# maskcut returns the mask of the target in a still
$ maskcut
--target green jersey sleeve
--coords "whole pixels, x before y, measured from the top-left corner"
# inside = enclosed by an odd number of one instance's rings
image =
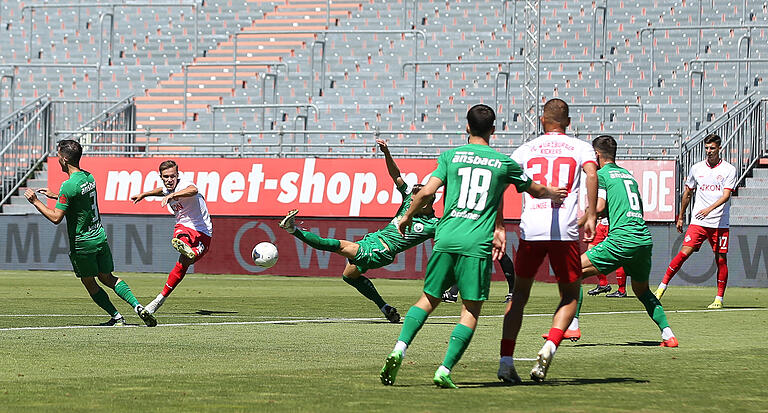
[[[446,182],[447,168],[446,153],[450,152],[443,152],[438,158],[438,164],[436,169],[432,172],[431,176],[435,177],[439,179],[444,183]]]
[[[60,186],[58,198],[56,203],[55,208],[66,212],[75,194],[73,190],[74,188],[70,185],[68,179]]]
[[[509,162],[507,170],[507,181],[515,186],[518,192],[521,193],[527,190],[531,186],[532,182],[531,178],[527,176],[523,170],[517,162],[509,158]]]

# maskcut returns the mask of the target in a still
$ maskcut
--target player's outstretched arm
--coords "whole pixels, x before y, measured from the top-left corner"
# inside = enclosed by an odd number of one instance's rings
[[[426,185],[423,187],[413,196],[411,204],[408,209],[398,222],[398,232],[402,235],[404,235],[407,229],[411,226],[413,217],[417,214],[418,211],[421,211],[431,197],[442,186],[443,182],[441,179],[431,176]]]
[[[684,223],[685,213],[690,203],[692,196],[693,192],[689,186],[685,185],[685,188],[681,198],[681,202],[679,214],[677,218],[676,224],[676,228],[681,234],[683,231],[683,227]]]
[[[161,207],[165,207],[169,201],[174,199],[194,196],[198,194],[198,188],[194,185],[189,185],[189,186],[179,191],[171,193],[165,196],[161,201]]]
[[[44,216],[53,223],[57,225],[63,220],[64,215],[64,211],[58,208],[54,209],[49,208],[38,199],[35,191],[31,189],[27,189],[24,194],[25,198]]]
[[[58,194],[53,192],[49,188],[46,187],[42,188],[35,189],[35,193],[39,193],[51,199],[56,199],[58,198]]]
[[[566,198],[568,194],[568,190],[564,187],[545,186],[537,183],[533,181],[527,190],[525,191],[535,198],[547,198],[552,200],[558,203],[562,203],[562,201]]]
[[[404,184],[400,171],[388,148],[388,145],[386,141],[381,139],[376,139],[376,142],[381,150],[385,157],[388,173],[398,188]]]
[[[598,199],[598,188],[597,165],[593,162],[588,162],[582,167],[586,175],[587,203],[587,208],[585,212],[584,232],[584,241],[588,242],[593,240],[595,234],[597,214],[596,215]]]
[[[492,245],[492,259],[495,261],[501,259],[504,255],[506,251],[506,230],[504,226],[503,207],[503,197],[499,203],[495,223]]]
[[[161,196],[163,192],[163,188],[162,187],[158,187],[158,188],[135,195],[131,196],[130,198],[134,203],[135,204],[139,202],[143,199],[150,196]]]

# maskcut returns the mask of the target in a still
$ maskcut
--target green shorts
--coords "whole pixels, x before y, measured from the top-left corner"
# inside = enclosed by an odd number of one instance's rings
[[[491,279],[492,261],[490,257],[484,258],[467,256],[459,254],[433,251],[427,265],[423,291],[428,295],[439,298],[445,290],[456,283],[463,300],[484,301],[488,299]]]
[[[114,271],[114,266],[112,254],[108,243],[104,242],[97,247],[95,251],[84,253],[76,253],[70,252],[69,256],[76,276],[79,278],[94,277],[101,273],[110,273]]]
[[[627,276],[631,277],[633,281],[644,282],[648,282],[651,269],[652,245],[634,245],[621,239],[612,238],[609,234],[607,238],[585,253],[593,265],[603,274],[609,274],[622,266]]]
[[[354,258],[349,260],[350,263],[356,265],[361,274],[370,269],[380,268],[388,265],[394,262],[395,257],[381,239],[378,233],[374,232],[366,235],[360,240],[356,242],[359,246],[358,251]]]

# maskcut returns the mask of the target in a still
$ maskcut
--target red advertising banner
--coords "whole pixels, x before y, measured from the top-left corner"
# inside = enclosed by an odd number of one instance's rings
[[[177,158],[182,177],[194,182],[205,197],[211,216],[283,216],[289,209],[299,208],[303,216],[338,217],[391,218],[402,200],[388,173],[383,158],[359,159],[329,159],[195,158]],[[95,176],[100,213],[159,215],[171,213],[166,209],[160,207],[159,198],[145,200],[135,205],[130,200],[130,196],[162,185],[157,168],[163,158],[122,158],[86,157],[81,160],[81,166]],[[634,174],[640,186],[644,202],[646,220],[672,221],[675,214],[674,210],[675,161],[625,161],[620,163]],[[398,165],[408,185],[427,181],[436,164],[435,160],[413,159],[397,159]],[[520,218],[521,197],[514,189],[505,193],[504,214],[507,219]],[[55,158],[49,158],[48,186],[55,192],[66,178]],[[442,213],[442,202],[437,202],[435,208],[439,217]]]
[[[346,259],[334,253],[314,249],[278,227],[279,219],[259,219],[224,217],[213,217],[214,233],[210,249],[206,256],[195,264],[194,271],[200,273],[223,274],[269,274],[295,276],[333,276],[340,277],[346,264]],[[315,219],[305,219],[299,218],[300,226],[323,237],[354,241],[387,225],[387,220]],[[400,254],[392,264],[386,267],[369,271],[365,274],[379,278],[423,278],[427,262],[432,253],[433,241],[431,239]],[[264,269],[256,266],[251,259],[251,252],[256,243],[268,241],[278,246],[279,258],[275,266],[269,269]],[[519,231],[517,224],[507,224],[507,252],[513,255],[518,245]],[[540,281],[555,282],[554,276],[550,275],[549,263],[545,263],[539,270],[536,279]],[[493,270],[493,280],[504,280],[503,274],[497,263]],[[586,250],[586,245],[582,245],[582,251]]]

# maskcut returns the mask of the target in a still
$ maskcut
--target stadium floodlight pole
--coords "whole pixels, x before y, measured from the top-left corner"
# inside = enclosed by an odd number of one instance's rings
[[[638,36],[640,40],[640,44],[642,47],[643,39],[643,34],[646,32],[650,32],[651,36],[651,73],[652,85],[655,74],[655,47],[654,43],[656,31],[674,31],[697,30],[701,31],[706,30],[719,30],[723,29],[728,30],[735,29],[742,29],[751,31],[751,29],[758,28],[768,28],[768,25],[762,24],[741,24],[737,25],[716,25],[676,26],[663,26],[642,28],[639,32]]]
[[[31,62],[32,56],[32,44],[34,27],[33,22],[33,16],[36,9],[52,8],[56,9],[69,8],[75,8],[79,10],[85,8],[94,9],[110,8],[114,19],[114,13],[116,8],[130,8],[153,7],[184,8],[192,8],[194,16],[194,30],[195,34],[194,41],[194,57],[198,57],[199,33],[199,26],[198,5],[195,3],[152,3],[148,2],[142,3],[123,3],[76,3],[54,4],[45,3],[37,4],[33,4],[22,7],[21,14],[23,19],[25,9],[30,11],[29,18],[29,52],[27,58],[28,62]]]
[[[523,140],[527,141],[538,134],[540,124],[539,119],[540,77],[541,43],[541,24],[540,1],[536,0],[526,0],[524,12],[525,20],[524,68],[523,101],[524,136]]]
[[[105,16],[109,16],[110,18],[109,36],[108,57],[108,66],[112,64],[113,41],[114,27],[114,13],[100,13],[99,18],[99,28],[100,26],[99,38],[98,61],[99,67],[103,66],[102,60],[103,56],[102,50],[104,41],[103,40],[103,21]]]
[[[372,34],[376,35],[381,34],[396,34],[405,35],[410,34],[414,35],[416,47],[414,49],[414,54],[417,52],[418,46],[417,36],[422,36],[425,47],[427,43],[426,31],[420,30],[413,30],[409,29],[397,30],[383,29],[381,30],[322,30],[318,31],[308,30],[294,30],[274,31],[270,30],[258,31],[238,32],[231,35],[233,40],[233,62],[237,63],[238,39],[245,36],[260,37],[269,37],[273,35],[291,35],[300,34],[315,35],[315,41],[312,46],[312,58],[314,58],[314,47],[315,43],[323,45],[323,53],[321,59],[322,75],[320,81],[323,86],[325,74],[324,70],[326,58],[324,41],[327,35],[336,34]],[[314,68],[312,66],[311,80],[313,86],[314,83]],[[323,36],[323,40],[316,40],[321,35]],[[314,90],[311,90],[312,96],[314,96]],[[311,64],[315,63],[312,60]]]
[[[319,110],[316,104],[309,103],[297,103],[293,104],[246,104],[224,105],[212,105],[211,107],[213,114],[211,128],[211,130],[216,130],[215,123],[217,110],[240,109],[254,109],[277,108],[305,108],[308,116],[309,109],[312,109],[315,113],[315,115],[319,117]]]
[[[236,88],[236,69],[238,66],[257,67],[263,66],[266,67],[285,67],[286,76],[288,73],[288,65],[283,62],[271,62],[249,63],[200,63],[188,62],[186,63],[182,63],[181,67],[184,74],[184,91],[183,108],[184,124],[186,124],[187,116],[188,86],[188,68],[193,67],[233,67],[233,92]]]

